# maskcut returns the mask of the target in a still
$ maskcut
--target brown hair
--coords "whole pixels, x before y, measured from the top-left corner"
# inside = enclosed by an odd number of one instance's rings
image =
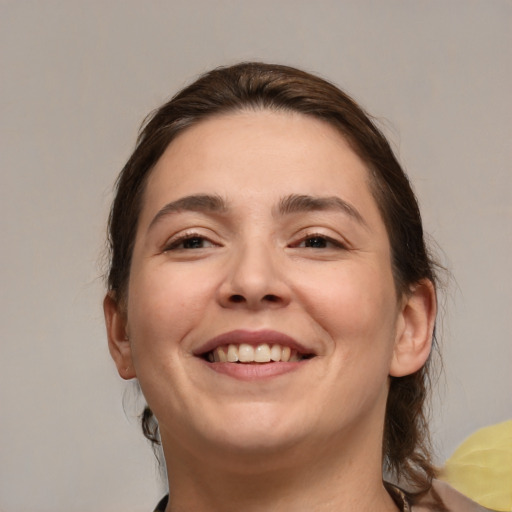
[[[167,147],[178,134],[188,127],[212,116],[244,110],[267,110],[296,112],[325,121],[338,130],[368,167],[371,188],[386,226],[391,246],[393,274],[398,295],[407,294],[413,285],[426,278],[436,285],[435,266],[427,251],[418,204],[408,179],[394,155],[387,140],[360,106],[341,90],[323,79],[291,67],[258,63],[242,63],[229,67],[219,68],[205,74],[151,114],[143,125],[134,151],[117,180],[115,197],[109,219],[109,242],[111,262],[108,278],[108,289],[121,304],[126,300],[133,246],[146,182],[151,171]],[[422,369],[412,375],[391,378],[385,421],[383,449],[384,469],[402,483],[421,493],[428,491],[435,473],[431,460],[428,427],[425,411],[429,388],[430,358]],[[159,442],[158,424],[147,406],[142,416],[143,433],[153,442]]]

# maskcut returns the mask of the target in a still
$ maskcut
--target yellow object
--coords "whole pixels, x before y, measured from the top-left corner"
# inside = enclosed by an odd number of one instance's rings
[[[445,466],[441,471],[439,478],[447,482],[460,492],[486,508],[502,512],[512,512],[512,419],[508,421],[480,429],[465,440],[446,462]]]

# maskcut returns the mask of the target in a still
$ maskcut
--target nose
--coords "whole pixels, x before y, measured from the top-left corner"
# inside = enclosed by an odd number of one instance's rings
[[[222,307],[254,310],[282,308],[290,302],[291,295],[289,286],[285,279],[285,269],[282,259],[269,248],[258,244],[249,244],[233,254],[231,260],[227,263],[228,267],[223,281],[219,288],[219,301]]]

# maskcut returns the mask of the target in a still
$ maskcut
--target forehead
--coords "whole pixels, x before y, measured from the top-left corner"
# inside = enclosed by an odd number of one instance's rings
[[[368,184],[369,174],[366,166],[336,128],[325,122],[302,114],[263,110],[228,114],[210,118],[188,128],[175,138],[158,161],[149,178],[145,195],[144,209],[156,210],[168,202],[190,194],[213,193],[230,198],[235,195],[243,201],[245,206],[264,203],[271,199],[276,201],[285,194],[308,194],[318,196],[331,196],[333,192],[373,214],[377,213],[377,208]]]

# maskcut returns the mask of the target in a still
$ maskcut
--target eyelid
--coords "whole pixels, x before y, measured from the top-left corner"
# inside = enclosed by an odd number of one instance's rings
[[[290,244],[290,247],[298,247],[302,243],[309,239],[314,238],[321,238],[325,240],[336,248],[341,249],[349,249],[350,247],[349,243],[345,239],[340,236],[336,237],[329,235],[321,231],[315,230],[310,230],[312,231],[307,231],[296,238],[295,237],[295,241]]]
[[[174,250],[189,250],[191,249],[178,248],[177,246],[187,240],[198,238],[202,239],[208,242],[214,246],[220,246],[220,244],[214,241],[212,236],[208,236],[196,229],[190,229],[183,232],[174,235],[166,240],[162,248],[162,252],[166,252]]]

